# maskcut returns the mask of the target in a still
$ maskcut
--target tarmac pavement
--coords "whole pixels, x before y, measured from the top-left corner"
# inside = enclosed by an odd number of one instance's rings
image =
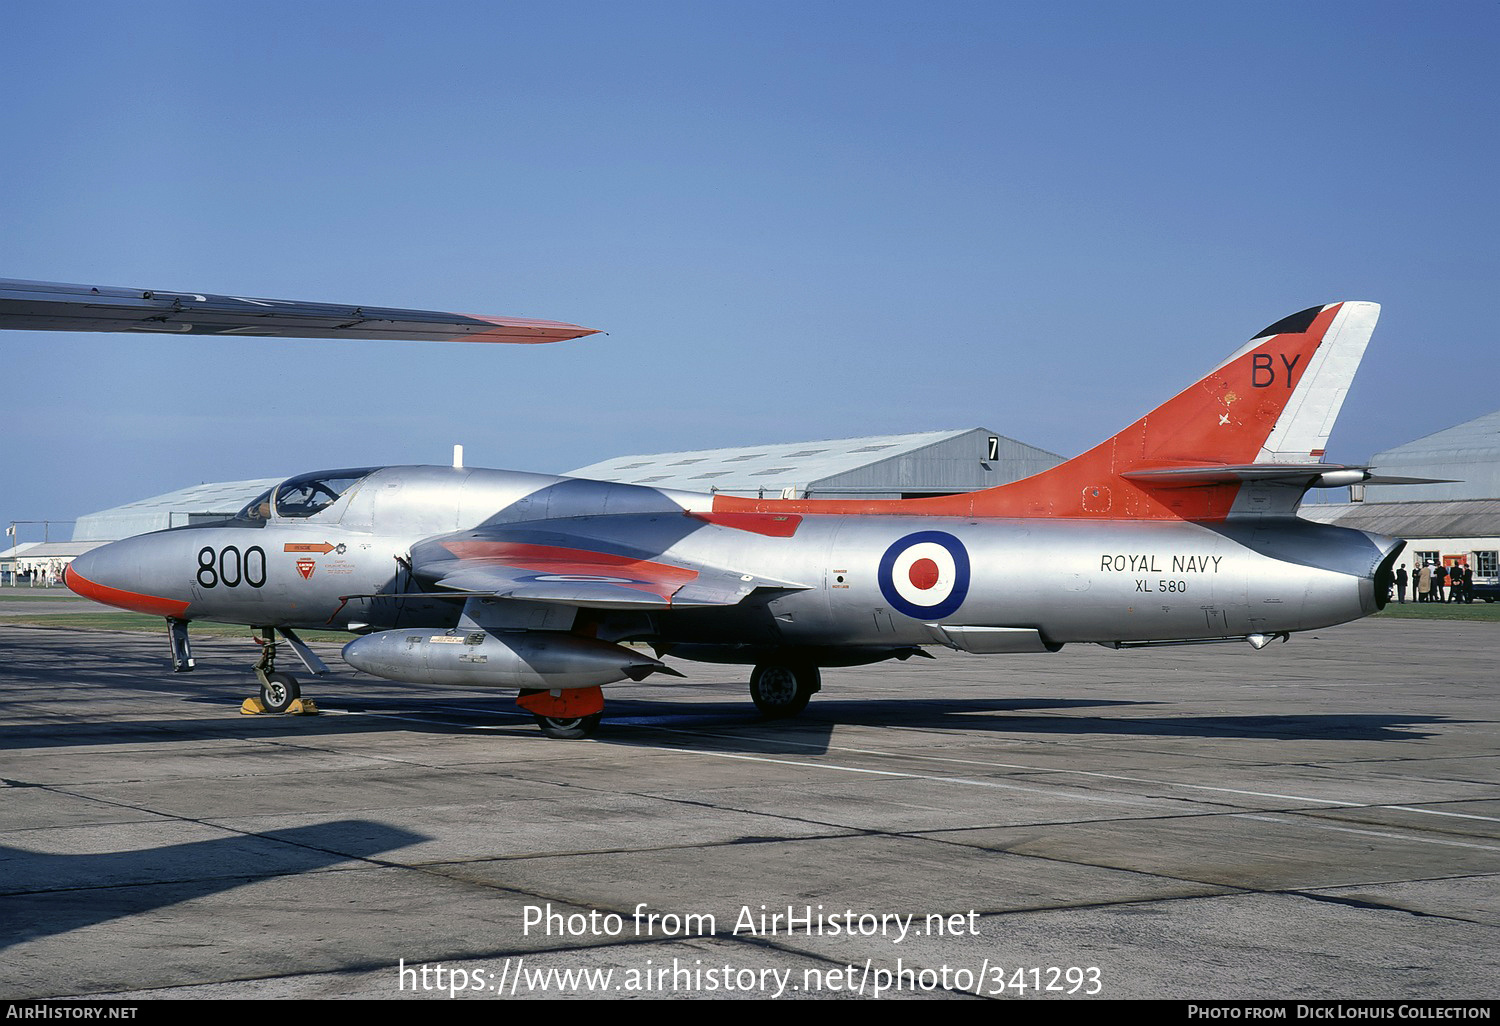
[[[1500,934],[1500,757],[1496,751],[1496,627],[1490,624],[1377,619],[1301,636],[1257,653],[1244,644],[1119,652],[1076,646],[1050,656],[961,656],[824,671],[824,690],[797,721],[761,721],[749,701],[744,668],[677,663],[690,677],[608,687],[605,724],[594,741],[547,741],[504,693],[389,683],[356,673],[321,645],[335,676],[302,684],[324,711],[319,717],[241,716],[256,649],[247,640],[195,638],[196,673],[172,675],[164,636],[0,626],[0,997],[632,997],[905,996],[1494,999]]]

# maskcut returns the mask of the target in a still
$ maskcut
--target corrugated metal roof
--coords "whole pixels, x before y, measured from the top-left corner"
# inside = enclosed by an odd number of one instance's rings
[[[234,507],[236,511],[252,498],[286,478],[276,478],[204,483],[124,504],[101,512],[109,514],[161,509],[218,511],[238,502]]]
[[[1455,500],[1500,497],[1500,410],[1376,454],[1370,461],[1376,473],[1395,476],[1447,479],[1453,483],[1426,485],[1396,486],[1369,485],[1365,496],[1372,502],[1400,502],[1418,500]]]
[[[1298,513],[1303,519],[1381,533],[1397,537],[1431,538],[1500,537],[1500,499],[1473,499],[1396,502],[1374,502],[1303,505]]]
[[[969,490],[1025,477],[1061,462],[1061,457],[981,428],[783,443],[666,453],[621,456],[570,471],[570,476],[691,490],[773,495],[794,486],[800,494],[899,495],[905,492],[937,493]],[[986,460],[986,437],[998,438],[995,457]]]
[[[175,515],[178,523],[186,523],[185,517],[195,514],[235,513],[263,492],[285,479],[285,477],[199,484],[86,515],[75,521],[73,540],[114,540],[173,526]]]
[[[51,542],[37,543],[25,548],[13,557],[22,561],[61,558],[72,558],[107,543],[103,541],[85,542],[69,541],[67,542]],[[4,554],[0,554],[0,559],[12,558]]]
[[[1459,457],[1469,460],[1487,458],[1500,459],[1500,410],[1376,454],[1371,461],[1372,465],[1383,466],[1435,459],[1447,462]]]
[[[666,453],[620,456],[566,472],[567,476],[642,484],[650,475],[652,482],[671,480],[671,486],[706,491],[712,481],[705,473],[729,474],[737,480],[778,475],[793,475],[801,482],[815,481],[862,466],[872,460],[964,435],[971,429],[815,441],[802,441]],[[684,469],[700,464],[710,464],[695,470]]]

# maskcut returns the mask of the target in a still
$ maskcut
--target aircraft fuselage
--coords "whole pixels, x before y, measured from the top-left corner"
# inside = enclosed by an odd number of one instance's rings
[[[461,543],[475,527],[501,522],[566,527],[569,539],[620,538],[621,517],[631,520],[622,550],[641,559],[662,555],[709,566],[746,567],[795,587],[759,589],[738,605],[697,608],[665,607],[638,613],[598,610],[600,636],[703,645],[890,647],[941,644],[974,651],[1029,651],[1071,642],[1121,642],[1219,638],[1307,630],[1358,618],[1378,608],[1374,576],[1397,542],[1375,535],[1283,517],[1216,523],[800,514],[774,533],[702,518],[713,496],[511,472],[422,467],[377,469],[328,508],[308,517],[267,516],[252,527],[243,520],[156,532],[103,546],[75,561],[73,571],[101,600],[176,619],[366,632],[397,627],[452,628],[458,621],[464,597],[447,597],[411,577],[407,561],[415,547]]]

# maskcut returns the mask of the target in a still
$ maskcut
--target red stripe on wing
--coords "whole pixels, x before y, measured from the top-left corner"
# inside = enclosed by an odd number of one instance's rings
[[[473,540],[444,542],[442,546],[462,560],[507,566],[539,574],[576,575],[594,575],[625,578],[621,586],[656,594],[665,599],[699,576],[697,571],[673,565],[591,550],[510,542]]]

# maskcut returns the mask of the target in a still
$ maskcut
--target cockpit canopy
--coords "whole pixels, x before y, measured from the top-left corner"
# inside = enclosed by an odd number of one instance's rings
[[[316,472],[293,477],[256,497],[235,516],[236,521],[262,524],[270,518],[273,507],[277,518],[305,518],[313,516],[332,504],[355,484],[379,468],[358,468]]]

